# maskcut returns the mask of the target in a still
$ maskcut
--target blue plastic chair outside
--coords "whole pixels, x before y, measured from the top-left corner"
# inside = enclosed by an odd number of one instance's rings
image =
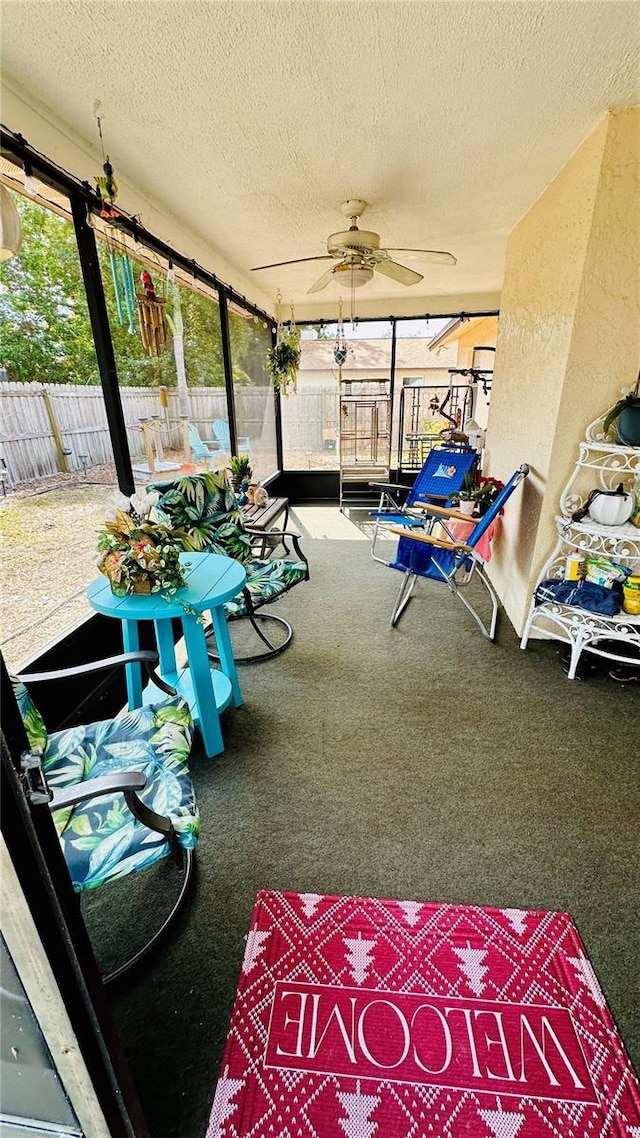
[[[478,543],[498,516],[517,487],[529,473],[528,464],[522,464],[510,478],[487,511],[477,522],[463,542],[455,538],[447,528],[447,520],[462,518],[456,510],[444,510],[427,503],[423,508],[426,514],[431,513],[432,523],[440,522],[448,536],[444,539],[435,537],[429,533],[414,531],[405,535],[399,527],[392,530],[400,537],[395,559],[388,566],[403,572],[404,578],[391,617],[392,627],[397,624],[411,597],[418,576],[444,583],[469,612],[487,639],[494,640],[499,600],[494,588],[484,569],[484,561],[475,550]],[[491,615],[488,625],[460,590],[475,577],[481,582],[491,601]]]
[[[220,419],[216,419],[212,424],[212,432],[220,448],[230,453],[231,449],[230,433],[228,423]],[[250,450],[250,440],[248,436],[237,436],[238,453],[248,453]]]
[[[196,424],[190,423],[188,427],[189,440],[189,444],[193,453],[194,460],[199,461],[203,459],[207,459],[212,453],[217,453],[221,448],[216,440],[202,440]]]
[[[417,503],[438,501],[443,505],[463,487],[466,475],[472,470],[479,456],[474,448],[466,447],[455,449],[436,448],[430,452],[402,505],[398,503],[398,491],[402,492],[403,488],[392,484],[380,484],[381,496],[378,510],[371,514],[375,521],[371,545],[371,554],[374,560],[389,566],[389,561],[376,554],[376,542],[381,532],[392,526],[402,525],[408,528],[424,528],[424,517],[412,515],[409,511],[415,508]]]

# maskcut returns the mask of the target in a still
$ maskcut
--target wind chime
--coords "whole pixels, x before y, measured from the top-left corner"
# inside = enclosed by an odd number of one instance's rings
[[[102,168],[104,173],[96,178],[96,193],[101,202],[100,217],[106,222],[105,233],[112,279],[117,321],[122,326],[128,324],[129,334],[136,334],[136,303],[135,288],[132,264],[128,255],[115,247],[109,232],[110,228],[117,225],[121,215],[115,207],[115,203],[118,193],[118,186],[109,156],[105,155],[101,116],[97,112],[101,103],[96,102],[95,109],[102,156]]]
[[[166,350],[169,340],[164,308],[166,304],[166,298],[157,296],[150,273],[144,269],[139,276],[144,291],[135,293],[140,323],[140,328],[143,345],[150,357],[158,357]]]

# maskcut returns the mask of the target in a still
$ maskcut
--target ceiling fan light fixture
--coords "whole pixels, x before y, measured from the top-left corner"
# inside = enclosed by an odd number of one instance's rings
[[[333,273],[338,283],[347,288],[357,288],[369,283],[373,276],[373,268],[366,266],[345,264],[337,266]]]

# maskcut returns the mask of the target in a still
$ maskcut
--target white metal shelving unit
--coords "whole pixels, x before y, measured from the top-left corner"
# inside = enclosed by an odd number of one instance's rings
[[[630,522],[616,526],[605,526],[589,520],[574,522],[571,515],[580,508],[595,485],[602,489],[613,490],[621,481],[627,489],[640,474],[640,447],[629,447],[617,444],[603,433],[603,416],[589,426],[572,474],[560,498],[561,513],[555,519],[557,538],[553,551],[543,567],[536,584],[548,577],[563,577],[567,553],[577,549],[588,555],[606,558],[640,573],[640,529]],[[622,612],[616,616],[601,615],[576,606],[547,601],[537,605],[533,597],[521,642],[524,650],[533,631],[543,638],[562,640],[571,646],[571,656],[568,678],[574,679],[581,652],[587,651],[617,662],[637,664],[640,653],[640,617]]]

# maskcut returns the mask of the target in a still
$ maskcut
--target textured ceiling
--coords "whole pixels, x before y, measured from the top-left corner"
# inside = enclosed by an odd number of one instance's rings
[[[339,205],[347,197],[362,197],[371,204],[360,225],[380,232],[382,245],[448,249],[459,259],[455,267],[406,262],[425,277],[410,289],[379,276],[358,292],[358,311],[365,313],[367,300],[389,300],[387,312],[400,311],[409,295],[414,311],[431,311],[428,298],[497,292],[501,286],[506,236],[608,108],[639,103],[638,7],[634,2],[484,2],[480,0],[350,0],[127,2],[3,0],[3,75],[67,124],[71,132],[95,147],[94,100],[101,99],[106,143],[118,175],[198,235],[238,273],[238,279],[273,297],[279,288],[286,302],[313,303],[318,314],[333,314],[338,297],[347,295],[335,282],[311,299],[305,292],[323,270],[322,262],[249,275],[252,265],[324,253],[327,234],[346,227]]]

